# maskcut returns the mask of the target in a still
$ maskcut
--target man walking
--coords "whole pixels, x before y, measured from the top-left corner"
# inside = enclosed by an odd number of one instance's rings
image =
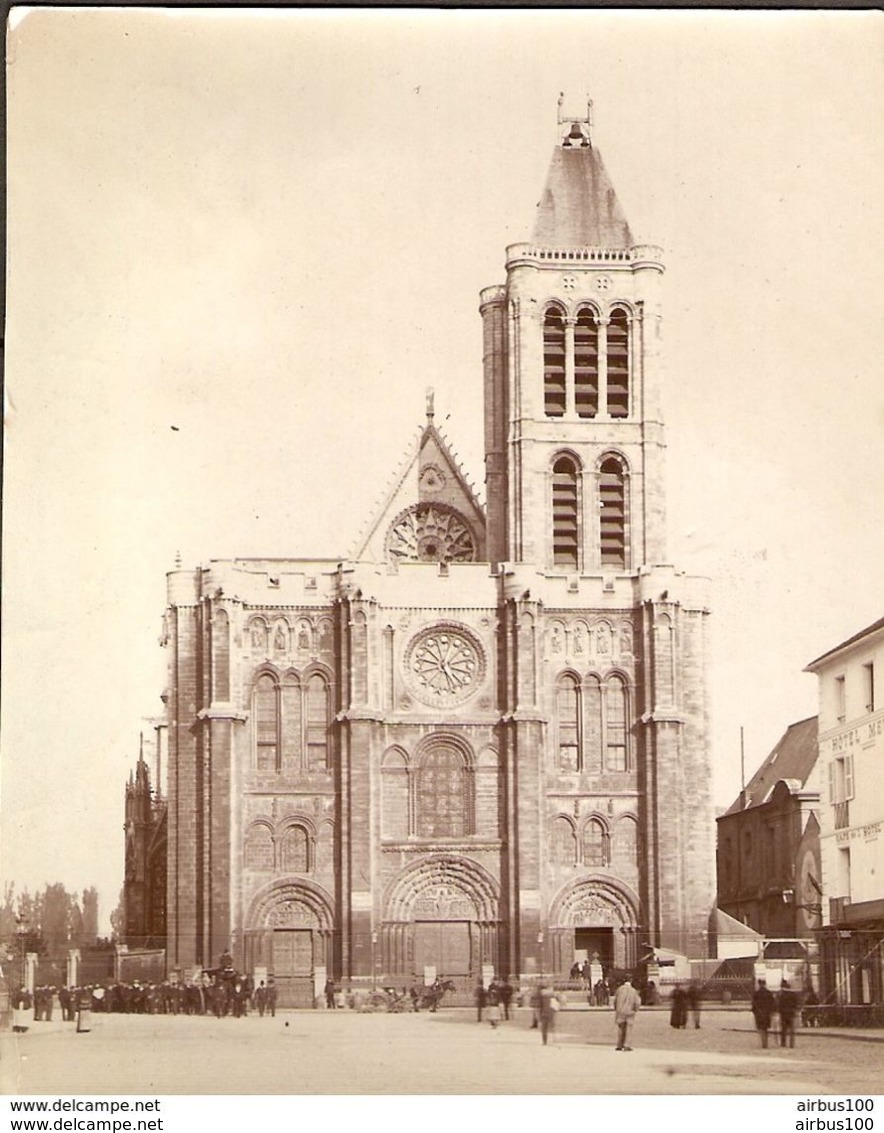
[[[637,1012],[641,1004],[640,995],[632,985],[631,978],[628,974],[624,981],[617,989],[614,995],[614,1003],[615,1021],[618,1028],[618,1044],[615,1049],[619,1051],[631,1051],[630,1041],[631,1029]]]

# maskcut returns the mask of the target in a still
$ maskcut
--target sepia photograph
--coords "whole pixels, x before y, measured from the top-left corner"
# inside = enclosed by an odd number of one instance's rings
[[[4,404],[0,977],[0,1092],[8,1098],[305,1098],[509,1095],[585,1099],[781,1099],[856,1098],[861,1123],[884,1078],[884,322],[884,23],[880,12],[89,7],[11,7],[7,22],[7,289]],[[146,1101],[130,1129],[169,1129]]]

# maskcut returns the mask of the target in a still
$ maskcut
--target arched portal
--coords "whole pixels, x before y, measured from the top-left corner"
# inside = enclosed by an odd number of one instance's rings
[[[548,961],[554,971],[567,973],[574,962],[588,959],[606,971],[612,968],[632,969],[639,963],[640,905],[638,897],[628,886],[607,876],[592,875],[570,883],[560,890],[551,904],[549,916],[550,954]]]
[[[262,972],[273,976],[277,989],[278,1005],[290,1007],[313,1006],[317,969],[327,969],[332,959],[331,946],[334,918],[331,898],[321,887],[301,879],[288,879],[275,882],[261,889],[251,903],[244,930],[246,971],[256,974]]]
[[[500,972],[499,937],[499,888],[495,879],[479,864],[462,856],[438,854],[425,858],[402,871],[390,884],[385,895],[377,961],[380,973],[394,982],[422,982],[436,977],[453,980],[457,992],[454,1001],[470,1002],[472,989],[485,967]]]

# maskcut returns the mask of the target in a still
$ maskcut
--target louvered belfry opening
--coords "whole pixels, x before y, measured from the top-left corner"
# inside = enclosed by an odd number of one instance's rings
[[[560,457],[553,466],[553,565],[577,569],[578,564],[577,471],[573,461],[567,457]]]
[[[609,416],[616,418],[628,417],[629,410],[629,329],[627,312],[620,308],[615,308],[612,312],[607,331],[607,408]]]
[[[575,405],[577,415],[582,418],[594,418],[598,411],[598,327],[594,312],[588,308],[584,308],[579,311],[575,328],[574,367]]]
[[[625,568],[626,560],[625,480],[622,466],[616,458],[610,457],[601,464],[599,489],[600,497],[600,548],[602,565]]]
[[[544,317],[543,336],[544,358],[544,410],[547,417],[564,417],[566,405],[565,327],[562,313],[556,308],[550,307]]]

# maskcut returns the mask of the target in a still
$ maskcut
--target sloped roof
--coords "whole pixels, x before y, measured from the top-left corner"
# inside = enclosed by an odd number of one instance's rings
[[[814,768],[818,755],[818,717],[814,716],[789,726],[781,738],[750,780],[745,789],[745,802],[742,793],[724,814],[730,815],[760,805],[766,801],[772,788],[781,780],[795,780],[803,787]]]
[[[539,203],[532,240],[536,243],[557,247],[631,248],[635,242],[598,149],[587,141],[584,145],[571,146],[560,144],[554,150],[543,194]]]
[[[762,934],[728,914],[717,906],[713,911],[710,921],[710,928],[714,933],[736,939],[744,938],[754,940],[764,939]]]
[[[806,666],[804,671],[812,671],[821,662],[845,648],[856,643],[884,627],[884,616],[873,623],[826,652],[811,662]]]

